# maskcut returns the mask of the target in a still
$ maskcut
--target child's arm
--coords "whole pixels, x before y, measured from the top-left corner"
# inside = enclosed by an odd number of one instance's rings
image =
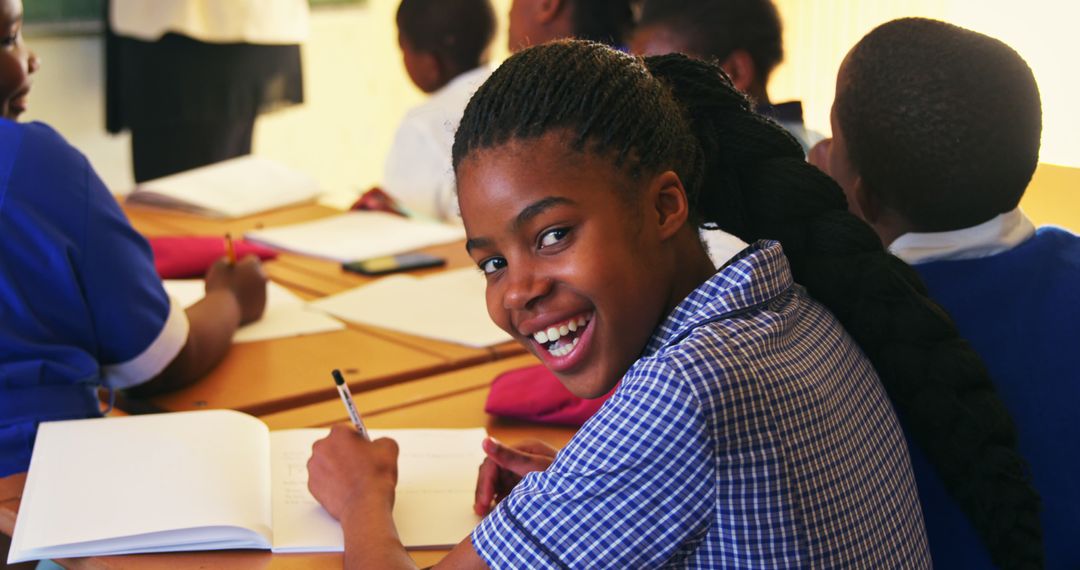
[[[211,267],[206,276],[206,296],[186,310],[189,326],[188,338],[183,348],[158,376],[143,384],[128,390],[135,397],[146,397],[176,389],[191,384],[204,376],[222,360],[232,344],[232,338],[238,326],[257,320],[262,314],[266,299],[266,278],[259,261],[255,256],[249,256],[232,265],[221,259]]]
[[[315,443],[308,465],[309,476],[308,485],[314,497],[341,523],[345,538],[345,568],[416,569],[398,537],[392,515],[397,477],[398,445],[391,439],[365,440],[351,426],[340,424],[333,427],[328,437]],[[469,539],[464,539],[438,567],[467,568],[487,568],[473,548]]]

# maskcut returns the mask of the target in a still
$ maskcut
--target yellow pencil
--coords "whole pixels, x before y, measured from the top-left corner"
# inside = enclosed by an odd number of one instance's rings
[[[227,259],[230,264],[235,264],[237,260],[236,259],[236,254],[234,244],[230,233],[225,233],[225,243]]]

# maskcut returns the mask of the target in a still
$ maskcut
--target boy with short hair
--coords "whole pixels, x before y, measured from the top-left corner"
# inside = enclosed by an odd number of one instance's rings
[[[872,31],[851,50],[840,69],[832,115],[833,140],[824,142],[821,164],[844,188],[851,210],[869,222],[892,253],[916,267],[934,299],[950,312],[960,331],[985,361],[998,391],[1017,424],[1020,449],[1029,462],[1031,480],[1041,496],[1046,568],[1080,567],[1080,551],[1071,545],[1080,521],[1080,462],[1074,450],[1080,447],[1080,427],[1075,420],[1075,407],[1080,398],[1080,304],[1076,303],[1080,276],[1080,237],[1056,227],[1036,228],[1017,206],[1037,165],[1042,122],[1040,96],[1032,71],[1015,51],[996,39],[938,21],[911,18],[889,22]],[[992,568],[987,552],[918,448],[911,448],[934,564],[944,568]]]
[[[630,42],[633,53],[645,55],[681,53],[694,57],[714,60],[719,63],[737,88],[753,100],[757,112],[775,120],[797,139],[806,151],[822,138],[818,133],[808,130],[804,125],[801,101],[790,101],[772,104],[767,91],[770,74],[783,59],[782,22],[778,11],[772,0],[646,0],[642,4],[640,19]]]
[[[631,0],[513,0],[509,16],[509,39],[508,46],[511,52],[558,39],[572,38],[589,40],[607,44],[620,49],[624,48],[634,22]]]
[[[402,0],[396,18],[405,68],[412,82],[431,98],[408,112],[399,127],[387,159],[383,182],[384,189],[415,215],[451,221],[457,217],[454,179],[450,161],[452,141],[458,122],[471,95],[490,73],[487,63],[487,51],[495,32],[495,16],[489,0]]]

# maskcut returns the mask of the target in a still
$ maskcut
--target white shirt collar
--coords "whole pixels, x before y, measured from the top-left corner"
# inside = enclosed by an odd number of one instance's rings
[[[999,215],[984,223],[960,230],[930,233],[907,233],[896,239],[889,247],[889,251],[909,264],[918,264],[932,261],[970,259],[986,257],[1009,250],[1031,237],[1035,232],[1035,226],[1018,207],[1010,212]]]

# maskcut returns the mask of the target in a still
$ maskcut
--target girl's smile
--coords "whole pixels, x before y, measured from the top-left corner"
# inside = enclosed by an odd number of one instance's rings
[[[574,150],[563,133],[555,132],[536,139],[514,141],[475,152],[458,165],[459,202],[468,237],[467,249],[487,278],[487,307],[492,320],[529,349],[579,397],[597,397],[610,391],[638,357],[661,319],[691,290],[713,272],[697,242],[704,265],[682,263],[671,246],[674,235],[698,239],[683,217],[669,216],[667,201],[656,199],[671,193],[670,187],[661,191],[655,180],[638,181],[619,171],[610,159]]]

